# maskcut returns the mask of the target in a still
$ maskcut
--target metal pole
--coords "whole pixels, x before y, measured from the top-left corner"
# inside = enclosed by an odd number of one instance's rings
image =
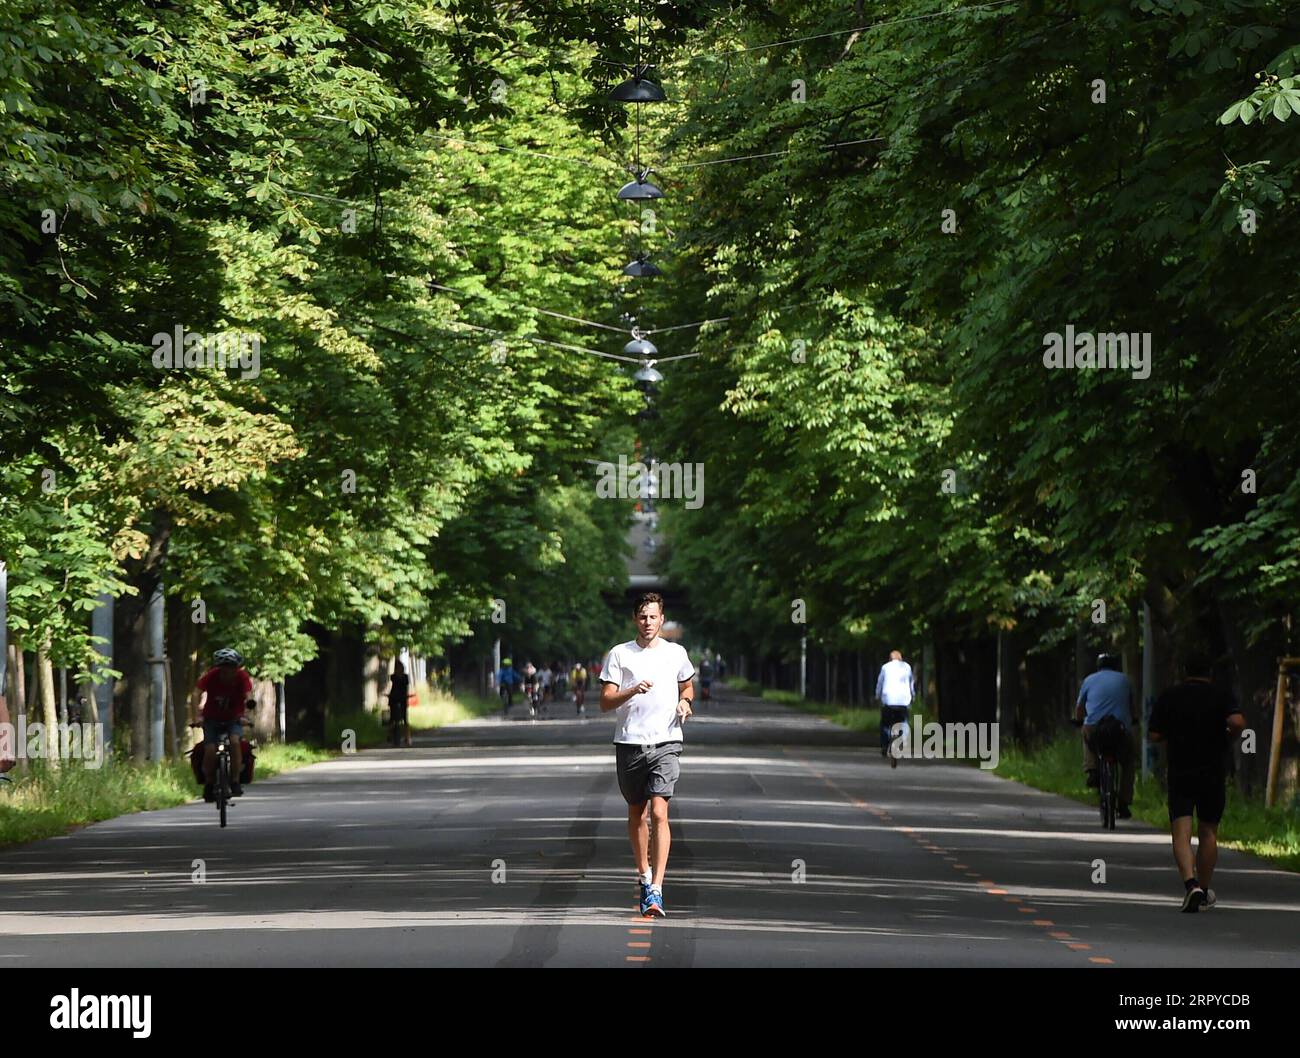
[[[113,660],[113,629],[114,597],[103,592],[99,597],[98,604],[92,613],[92,636],[105,642],[96,643],[95,649],[100,659],[94,665],[96,674],[111,667]],[[103,737],[105,761],[111,759],[113,724],[113,688],[111,682],[106,679],[94,684],[93,693],[97,706],[98,719],[103,725]]]
[[[148,605],[148,641],[151,671],[150,718],[150,759],[156,761],[163,760],[165,751],[164,743],[165,673],[163,663],[165,647],[164,634],[164,604],[162,583],[160,578]]]
[[[800,697],[805,700],[807,696],[807,641],[806,635],[801,637],[800,672]]]
[[[501,643],[500,636],[494,639],[493,650],[493,663],[492,672],[489,678],[488,685],[489,693],[497,691],[496,680],[501,668]]]
[[[1142,766],[1141,773],[1144,780],[1150,774],[1150,759],[1152,748],[1148,740],[1148,720],[1154,698],[1155,670],[1155,660],[1151,610],[1149,605],[1144,599],[1143,605],[1142,691],[1143,699],[1141,718],[1141,754]]]
[[[286,730],[286,704],[285,683],[281,681],[276,684],[277,700],[277,719],[279,738],[281,742],[287,741]]]

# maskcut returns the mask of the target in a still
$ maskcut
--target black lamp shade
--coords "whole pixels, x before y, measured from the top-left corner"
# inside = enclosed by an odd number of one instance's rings
[[[623,82],[611,91],[608,98],[613,101],[627,103],[661,102],[666,100],[665,93],[659,85],[644,78],[635,76]]]
[[[635,338],[624,346],[624,355],[633,356],[643,358],[652,358],[658,355],[658,349],[650,342],[642,338]]]
[[[663,378],[662,374],[655,369],[651,364],[645,363],[634,375],[634,381],[640,386],[645,387],[662,382]]]
[[[646,180],[634,180],[624,185],[617,194],[619,200],[643,201],[663,198],[663,193],[658,187]]]
[[[663,275],[662,270],[652,263],[646,257],[640,257],[625,266],[622,271],[626,275],[636,277],[649,277]]]

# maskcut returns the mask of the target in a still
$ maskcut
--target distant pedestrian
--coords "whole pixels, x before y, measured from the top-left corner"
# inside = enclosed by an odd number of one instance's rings
[[[889,661],[882,666],[876,683],[875,696],[881,703],[880,732],[882,757],[889,756],[891,767],[897,767],[898,757],[888,751],[894,735],[895,725],[906,725],[910,707],[915,691],[915,682],[911,666],[903,660],[900,650],[891,650]]]
[[[1167,744],[1168,805],[1174,858],[1185,888],[1181,910],[1191,913],[1215,907],[1217,898],[1210,884],[1217,861],[1217,828],[1225,808],[1226,757],[1230,738],[1235,738],[1245,727],[1244,717],[1230,694],[1212,682],[1212,664],[1206,655],[1197,654],[1187,659],[1184,681],[1164,691],[1155,702],[1148,725],[1148,740]],[[1198,845],[1194,859],[1191,848],[1192,814],[1198,820]]]
[[[409,678],[401,661],[396,659],[388,691],[388,701],[393,744],[411,746],[411,741],[408,714],[409,686]]]

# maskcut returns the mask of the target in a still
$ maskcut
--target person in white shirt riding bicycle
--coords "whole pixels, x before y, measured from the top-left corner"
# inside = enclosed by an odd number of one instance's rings
[[[898,757],[889,752],[895,725],[906,724],[911,703],[915,693],[915,679],[910,665],[902,660],[901,651],[891,650],[890,659],[880,670],[876,684],[875,696],[881,703],[880,733],[881,737],[881,755],[890,757],[891,767],[897,767]]]

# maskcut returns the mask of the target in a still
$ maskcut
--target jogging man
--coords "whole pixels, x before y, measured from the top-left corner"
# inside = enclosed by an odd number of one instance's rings
[[[1226,752],[1229,738],[1238,736],[1245,727],[1244,717],[1230,695],[1211,681],[1212,666],[1207,656],[1193,655],[1184,667],[1188,678],[1158,696],[1148,723],[1148,740],[1167,743],[1168,804],[1174,857],[1185,887],[1182,911],[1191,913],[1216,906],[1216,896],[1210,885],[1217,860],[1217,828],[1225,807]],[[1192,814],[1198,818],[1198,846],[1194,860],[1191,849]]]
[[[898,757],[889,751],[894,724],[906,724],[909,710],[915,691],[915,679],[910,665],[902,660],[901,651],[891,650],[890,659],[880,670],[876,685],[875,696],[881,703],[880,731],[881,735],[881,755],[890,757],[891,768],[897,768]]]
[[[1115,736],[1120,773],[1119,804],[1116,811],[1117,818],[1131,819],[1131,805],[1134,793],[1134,750],[1131,733],[1132,727],[1138,721],[1133,690],[1128,678],[1120,671],[1120,659],[1112,654],[1100,654],[1097,660],[1098,670],[1083,679],[1076,704],[1075,720],[1083,719],[1082,733],[1084,765],[1087,787],[1099,788],[1099,763],[1094,749],[1098,728],[1104,723],[1117,723],[1123,731]]]
[[[628,805],[628,831],[640,887],[640,910],[643,917],[665,916],[662,888],[671,841],[668,822],[668,805],[680,773],[679,759],[682,747],[682,722],[692,714],[694,669],[687,653],[681,646],[658,638],[664,618],[662,596],[652,592],[639,595],[632,612],[638,631],[635,639],[612,647],[600,672],[602,713],[617,709],[616,766],[620,791]],[[653,833],[648,824],[653,816]]]

